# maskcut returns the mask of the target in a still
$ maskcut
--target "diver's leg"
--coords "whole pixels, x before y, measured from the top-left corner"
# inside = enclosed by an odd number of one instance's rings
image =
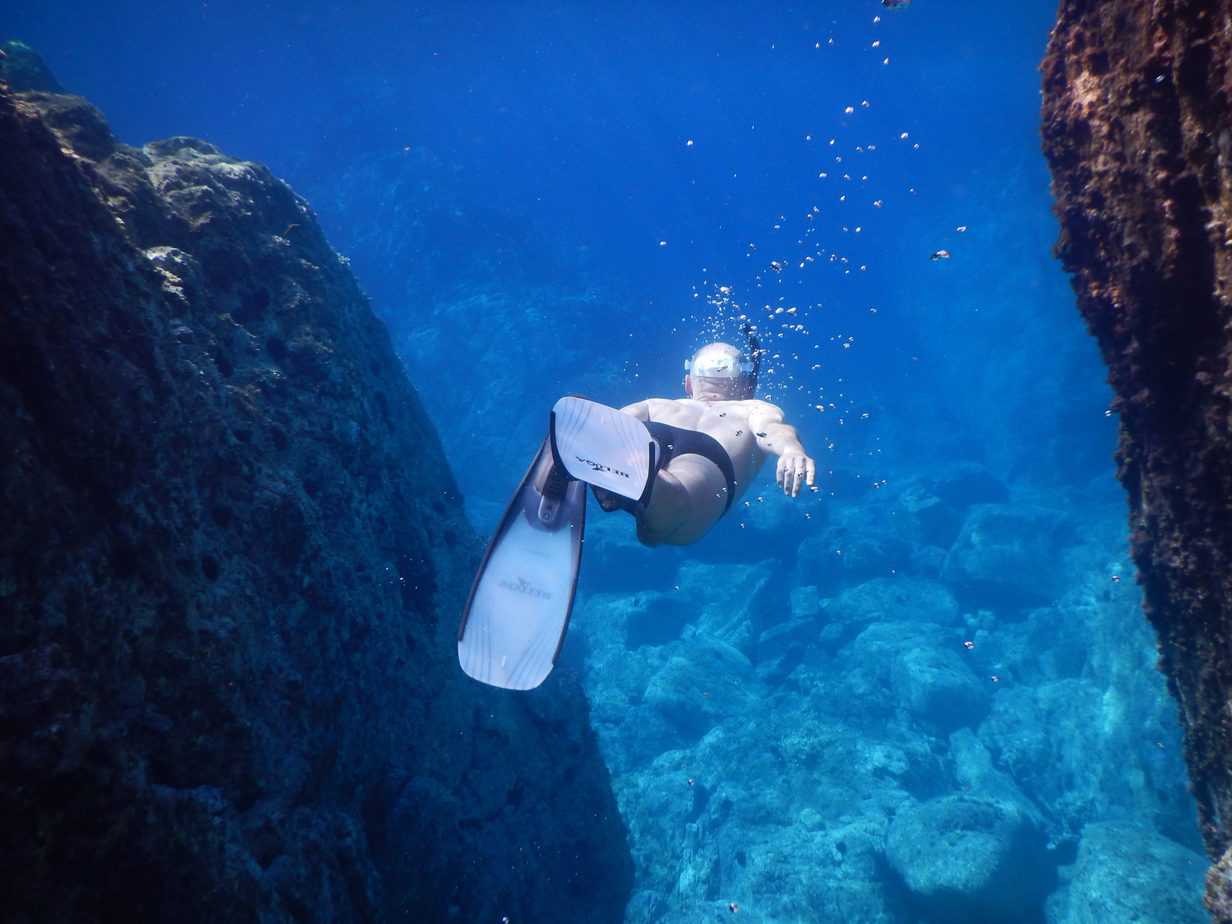
[[[667,468],[659,470],[648,505],[638,518],[637,534],[640,542],[650,546],[662,544],[686,545],[699,540],[721,517],[727,508],[727,489],[725,476],[715,463],[700,455],[689,453],[673,458]]]

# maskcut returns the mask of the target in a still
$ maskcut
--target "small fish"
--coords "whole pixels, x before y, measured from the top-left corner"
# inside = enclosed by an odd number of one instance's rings
[[[951,255],[949,251],[944,249],[940,249],[931,254],[929,260],[934,261],[947,260],[951,258]]]
[[[890,9],[904,8],[910,5],[911,0],[882,0],[883,7]]]
[[[967,640],[963,642],[964,648],[968,650],[973,650],[975,647],[974,641]]]

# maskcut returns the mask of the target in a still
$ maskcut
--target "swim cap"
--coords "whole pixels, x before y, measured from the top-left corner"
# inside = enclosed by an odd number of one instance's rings
[[[684,365],[689,377],[689,395],[696,398],[699,394],[724,400],[739,400],[753,397],[756,386],[756,372],[754,364],[737,347],[721,342],[714,342],[702,347]]]

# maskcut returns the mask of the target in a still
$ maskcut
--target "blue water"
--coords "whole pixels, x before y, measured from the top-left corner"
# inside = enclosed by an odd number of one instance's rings
[[[639,548],[624,517],[594,517],[577,611],[560,669],[582,677],[638,867],[628,922],[793,921],[1199,921],[1202,859],[1178,748],[1175,708],[1164,691],[1126,553],[1125,510],[1111,460],[1116,434],[1103,369],[1049,248],[1057,233],[1038,136],[1038,73],[1054,6],[922,0],[894,11],[873,0],[808,5],[485,3],[49,3],[5,13],[3,30],[40,50],[64,85],[94,101],[127,143],[187,133],[269,166],[308,199],[374,301],[440,434],[478,532],[486,536],[541,436],[552,400],[573,391],[613,404],[680,393],[681,361],[710,336],[734,336],[742,314],[754,320],[771,352],[761,391],[781,405],[819,465],[821,491],[787,501],[766,479],[700,544],[685,550]]]

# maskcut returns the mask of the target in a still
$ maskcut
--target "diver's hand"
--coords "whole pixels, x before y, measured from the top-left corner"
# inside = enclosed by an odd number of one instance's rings
[[[797,496],[801,487],[805,484],[811,487],[814,483],[815,467],[814,460],[802,452],[794,451],[788,451],[779,457],[776,470],[776,481],[786,494],[793,497]]]

